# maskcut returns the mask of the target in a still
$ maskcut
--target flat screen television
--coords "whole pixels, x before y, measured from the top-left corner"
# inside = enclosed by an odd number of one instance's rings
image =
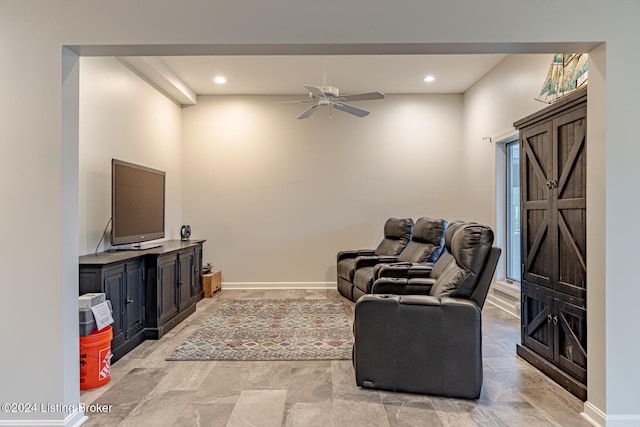
[[[111,245],[127,245],[134,244],[133,249],[142,248],[140,243],[165,237],[165,172],[116,159],[112,159],[112,216]]]

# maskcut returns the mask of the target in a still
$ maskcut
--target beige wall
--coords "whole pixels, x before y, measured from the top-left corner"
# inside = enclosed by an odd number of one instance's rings
[[[541,102],[534,99],[539,93],[553,56],[547,53],[537,55],[511,55],[502,62],[465,92],[463,103],[464,132],[463,153],[464,174],[462,178],[463,182],[464,200],[471,206],[477,206],[477,220],[491,225],[496,231],[497,245],[503,247],[506,237],[504,233],[504,218],[501,212],[496,209],[502,195],[501,189],[496,189],[496,181],[504,183],[504,161],[503,148],[485,138],[493,138],[514,131],[513,122],[547,106]],[[505,277],[504,266],[505,257],[503,253],[498,266],[496,275],[498,279]]]
[[[361,119],[336,111],[320,110],[307,120],[295,119],[305,109],[297,104],[269,104],[283,97],[200,97],[196,106],[184,109],[183,119],[185,221],[192,226],[195,237],[206,238],[204,258],[223,270],[224,282],[260,282],[265,286],[287,283],[310,284],[335,283],[335,258],[337,250],[374,247],[382,236],[382,226],[388,217],[411,217],[430,216],[452,219],[475,214],[461,208],[461,187],[462,95],[400,96],[390,95],[383,101],[374,101],[361,104],[372,113]]]
[[[182,160],[181,137],[181,109],[134,74],[114,58],[86,58],[80,60],[79,208],[79,254],[94,253],[111,215],[111,159],[115,158],[166,171],[166,190],[165,222],[166,238],[179,238],[182,221]],[[100,246],[100,251],[110,248],[109,227],[105,240]]]
[[[463,183],[465,199],[470,205],[478,206],[482,211],[478,213],[479,220],[494,225],[495,217],[493,210],[495,203],[486,203],[490,200],[494,200],[493,176],[495,172],[494,161],[496,146],[483,138],[498,135],[513,128],[514,122],[548,105],[534,99],[539,93],[553,56],[548,54],[538,55],[512,55],[508,57],[483,78],[464,93],[464,132],[463,155],[464,172]]]

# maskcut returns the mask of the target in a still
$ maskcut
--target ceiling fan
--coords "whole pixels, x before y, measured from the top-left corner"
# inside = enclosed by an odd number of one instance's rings
[[[305,99],[296,101],[286,101],[284,102],[307,103],[314,103],[310,107],[305,110],[297,119],[305,119],[309,117],[322,106],[329,106],[329,113],[331,118],[331,109],[334,108],[347,113],[360,117],[364,117],[368,115],[368,111],[361,109],[346,103],[353,101],[360,101],[384,99],[384,94],[378,91],[374,92],[360,93],[345,95],[340,95],[338,88],[331,86],[324,85],[320,86],[304,85],[305,89],[309,92],[309,99]]]

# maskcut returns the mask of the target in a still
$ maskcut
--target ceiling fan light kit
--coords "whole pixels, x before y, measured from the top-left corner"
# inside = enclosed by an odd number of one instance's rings
[[[335,97],[339,97],[339,92],[338,88],[329,85],[321,86],[317,86],[317,87],[309,85],[305,85],[305,88],[310,91],[310,95],[313,99],[313,96],[320,97],[326,96]]]

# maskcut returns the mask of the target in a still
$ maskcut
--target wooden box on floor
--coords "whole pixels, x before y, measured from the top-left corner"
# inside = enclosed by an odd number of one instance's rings
[[[204,297],[210,298],[216,292],[221,289],[221,271],[217,270],[213,270],[209,273],[201,275],[203,279],[203,283]]]

